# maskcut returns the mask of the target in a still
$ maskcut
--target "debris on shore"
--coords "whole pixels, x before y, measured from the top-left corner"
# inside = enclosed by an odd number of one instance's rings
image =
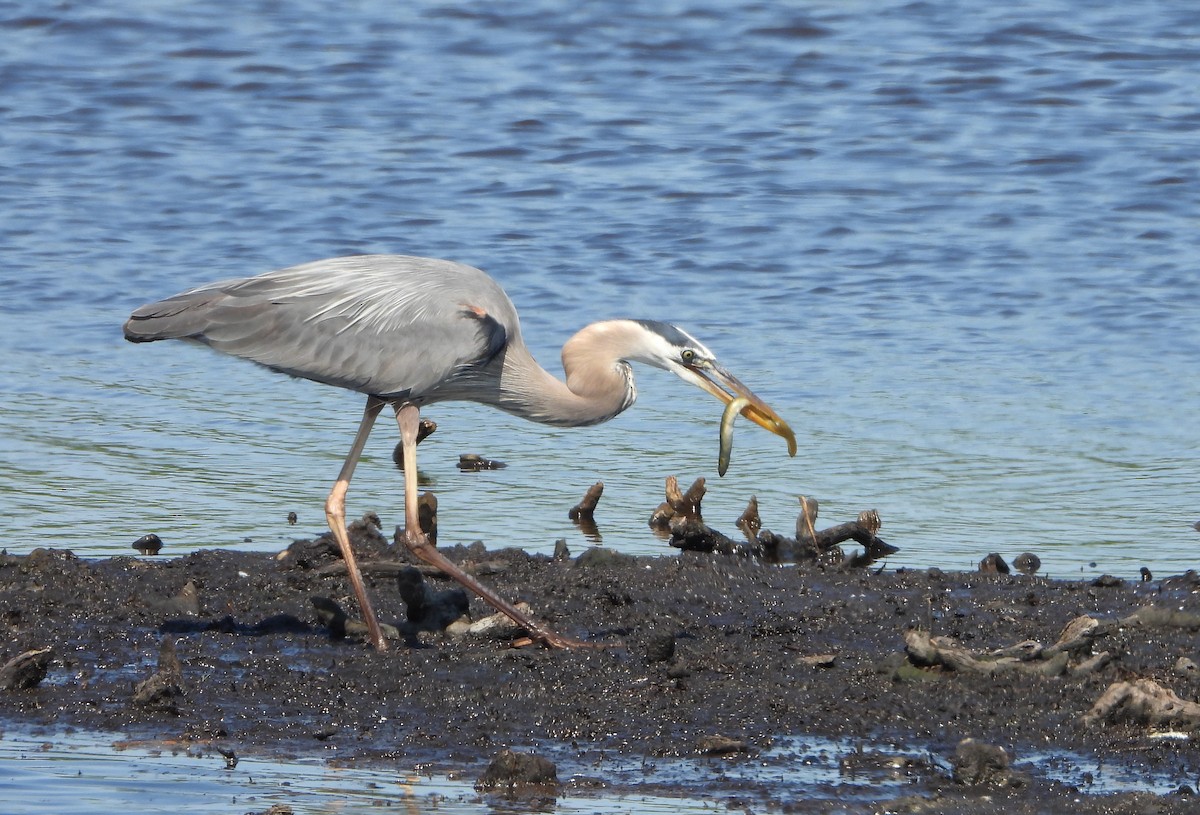
[[[492,611],[435,570],[412,562],[371,513],[349,526],[379,613],[399,647],[382,654],[365,647],[338,553],[325,538],[298,541],[282,554],[205,550],[174,558],[79,558],[65,550],[37,549],[25,555],[0,554],[0,667],[22,658],[45,665],[44,679],[0,691],[0,723],[126,731],[164,739],[208,739],[236,751],[312,751],[315,734],[355,734],[340,745],[343,757],[444,767],[483,766],[505,747],[536,745],[562,776],[595,777],[608,788],[632,782],[605,775],[603,755],[621,755],[624,762],[696,761],[690,775],[643,779],[658,792],[753,802],[756,812],[786,808],[812,794],[800,769],[810,752],[791,740],[820,737],[851,766],[866,767],[873,755],[911,776],[905,791],[908,810],[975,814],[978,795],[1001,796],[1006,813],[1154,812],[1181,815],[1195,802],[1185,795],[1200,764],[1199,574],[1193,573],[1107,584],[970,570],[858,568],[842,554],[776,563],[749,550],[764,535],[751,505],[737,524],[742,539],[707,551],[673,548],[663,557],[632,556],[592,545],[573,558],[564,544],[552,555],[476,544],[441,546],[446,556],[566,635],[624,646],[567,650],[511,647],[520,631],[479,632]],[[1154,767],[1156,794],[1092,796],[1087,775],[1095,765]],[[700,525],[703,482],[669,490],[667,529],[682,540]],[[731,777],[721,768],[752,761],[770,770]],[[867,792],[862,807],[840,800],[844,812],[876,811]],[[816,517],[814,504],[801,504],[803,532]],[[997,750],[958,747],[965,738]],[[878,534],[872,519],[860,531]],[[157,669],[145,664],[157,648]]]

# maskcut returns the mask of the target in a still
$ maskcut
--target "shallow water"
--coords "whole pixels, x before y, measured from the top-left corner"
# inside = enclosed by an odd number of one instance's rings
[[[812,737],[784,739],[755,758],[659,759],[649,763],[600,750],[576,772],[558,774],[563,789],[555,800],[513,802],[476,792],[473,778],[416,769],[340,761],[333,748],[328,756],[288,760],[241,754],[232,768],[217,750],[202,744],[155,744],[131,741],[116,733],[11,731],[0,734],[0,787],[8,815],[42,815],[49,812],[137,812],[199,809],[210,811],[260,812],[284,804],[300,815],[388,808],[459,815],[495,812],[552,811],[558,813],[700,813],[725,810],[737,800],[744,806],[742,782],[755,785],[780,779],[774,804],[788,803],[793,791],[805,789],[803,800],[853,804],[892,799],[911,793],[918,782],[950,773],[945,760],[896,746],[844,742]],[[1020,757],[1018,772],[1079,787],[1085,795],[1151,791],[1163,795],[1192,780],[1173,770],[1136,766],[1109,766],[1078,755],[1040,754]],[[705,786],[716,778],[729,791],[724,798]],[[562,749],[548,743],[539,749],[551,755]]]
[[[472,781],[413,771],[340,766],[322,759],[277,760],[241,755],[232,769],[218,752],[200,746],[158,747],[140,746],[105,734],[77,733],[49,740],[26,734],[7,734],[0,741],[0,789],[5,793],[5,811],[13,815],[44,815],[51,812],[150,812],[181,811],[262,812],[274,805],[286,806],[299,815],[313,815],[396,807],[405,812],[437,812],[455,815],[525,810],[522,804],[509,809],[475,792]],[[563,797],[548,807],[557,813],[660,812],[710,812],[706,802],[652,795],[627,795],[604,799]]]
[[[288,379],[188,346],[125,344],[119,326],[132,307],[200,283],[348,252],[401,252],[454,258],[489,269],[514,297],[535,355],[553,370],[561,342],[587,320],[623,315],[674,320],[700,337],[798,429],[801,453],[789,460],[779,439],[741,424],[729,476],[715,478],[718,404],[662,372],[641,372],[639,406],[607,425],[581,431],[540,428],[466,404],[431,409],[442,430],[422,447],[422,469],[439,495],[441,540],[550,549],[561,536],[577,551],[591,543],[565,516],[592,481],[607,484],[598,517],[604,544],[640,554],[667,550],[645,527],[667,474],[709,478],[706,519],[726,531],[754,493],[769,529],[791,532],[799,493],[817,497],[830,524],[877,507],[897,565],[972,567],[986,551],[1039,553],[1049,574],[1175,572],[1196,565],[1197,406],[1200,402],[1195,71],[1200,10],[1181,0],[1142,9],[1115,3],[814,3],[802,11],[754,3],[674,2],[646,10],[619,3],[495,5],[256,3],[228,15],[219,5],[104,1],[32,13],[10,6],[1,9],[0,234],[6,257],[0,277],[0,514],[10,552],[51,544],[93,556],[126,551],[134,538],[156,531],[174,554],[202,547],[276,548],[323,528],[321,506],[362,410],[358,396]],[[371,509],[399,523],[401,479],[389,463],[395,431],[382,422],[351,492],[351,514]],[[505,470],[462,475],[454,465],[464,451],[507,461]]]

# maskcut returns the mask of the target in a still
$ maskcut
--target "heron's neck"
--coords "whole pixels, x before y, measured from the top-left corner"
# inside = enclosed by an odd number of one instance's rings
[[[633,404],[636,394],[631,368],[626,359],[632,352],[637,340],[636,324],[629,321],[616,320],[590,324],[571,337],[562,348],[562,360],[567,382],[559,380],[536,363],[523,345],[508,348],[503,366],[500,407],[524,418],[543,423],[564,426],[582,426],[600,423],[610,419]]]

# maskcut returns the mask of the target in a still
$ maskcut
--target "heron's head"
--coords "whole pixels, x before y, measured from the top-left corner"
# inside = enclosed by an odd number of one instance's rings
[[[630,356],[631,360],[638,361],[671,371],[684,380],[710,393],[727,405],[737,399],[742,399],[745,403],[738,412],[755,423],[787,441],[789,455],[794,456],[797,449],[794,433],[785,421],[743,383],[717,362],[714,354],[688,333],[671,324],[653,321],[635,321],[645,332],[645,340],[637,356]]]

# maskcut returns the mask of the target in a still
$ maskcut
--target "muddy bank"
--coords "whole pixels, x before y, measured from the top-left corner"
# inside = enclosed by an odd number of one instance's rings
[[[745,557],[691,552],[637,559],[598,548],[549,558],[513,549],[442,547],[446,554],[565,635],[612,646],[570,652],[508,647],[508,640],[421,630],[409,622],[394,566],[372,570],[371,560],[401,561],[405,554],[360,523],[356,541],[381,621],[397,625],[400,638],[388,653],[375,653],[330,614],[328,600],[354,614],[349,588],[328,545],[299,543],[286,555],[204,551],[181,557],[120,557],[84,561],[63,550],[0,557],[0,661],[49,647],[45,678],[33,688],[0,690],[0,722],[10,726],[80,727],[232,750],[426,767],[476,776],[505,748],[539,753],[556,763],[558,781],[575,796],[625,788],[718,799],[749,810],[872,812],[883,799],[894,812],[1006,812],[1184,813],[1200,806],[1190,793],[1200,772],[1197,720],[1148,714],[1127,698],[1099,712],[1095,705],[1121,684],[1149,680],[1184,703],[1200,701],[1200,578],[1193,574],[1138,582],[1053,581],[1021,575],[776,566]],[[814,787],[802,768],[815,757],[796,737],[828,739],[829,760],[845,767],[841,789]],[[1090,794],[1104,788],[1103,768],[1131,768],[1164,794]],[[453,587],[435,576],[424,576],[434,595]],[[472,617],[486,617],[491,609],[471,598]]]

